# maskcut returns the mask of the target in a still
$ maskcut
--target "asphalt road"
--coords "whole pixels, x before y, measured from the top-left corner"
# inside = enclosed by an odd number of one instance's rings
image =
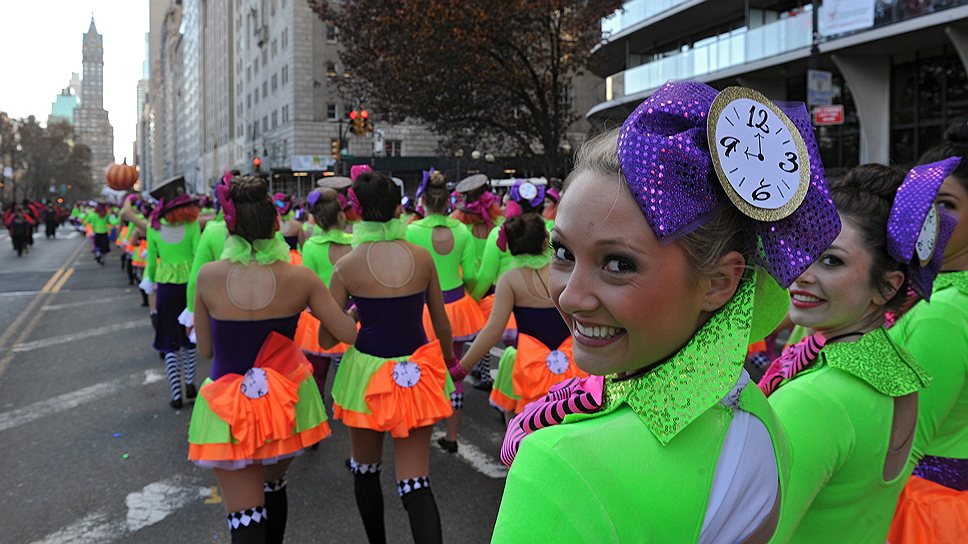
[[[229,542],[223,508],[213,475],[188,463],[186,436],[192,408],[175,411],[169,407],[163,364],[150,347],[152,331],[146,310],[140,306],[140,296],[121,271],[118,252],[111,252],[103,267],[94,262],[85,239],[64,227],[55,241],[37,235],[32,252],[18,259],[5,232],[0,233],[0,480],[0,543],[98,544],[103,543]],[[452,456],[432,446],[431,479],[447,542],[488,542],[497,512],[506,474],[497,457],[504,427],[496,411],[488,407],[485,393],[468,387],[460,452]],[[332,436],[294,462],[289,473],[289,518],[286,542],[366,542],[353,497],[352,478],[342,465],[350,450],[346,428],[331,419]],[[386,442],[383,478],[387,531],[391,542],[411,542],[407,515],[398,499],[393,475],[392,442]],[[202,360],[198,374],[204,377],[211,365]],[[332,372],[324,395],[329,405]]]

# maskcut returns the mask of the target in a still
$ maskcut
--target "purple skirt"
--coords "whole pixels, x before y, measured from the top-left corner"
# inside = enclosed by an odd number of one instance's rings
[[[157,283],[156,288],[156,304],[157,314],[155,336],[153,347],[158,352],[175,352],[181,349],[192,349],[196,346],[189,341],[185,327],[178,322],[178,317],[186,307],[186,298],[187,284],[175,284]]]

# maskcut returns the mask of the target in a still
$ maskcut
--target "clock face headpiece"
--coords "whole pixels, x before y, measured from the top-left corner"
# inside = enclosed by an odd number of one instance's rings
[[[959,157],[951,157],[941,161],[917,166],[911,169],[898,189],[893,202],[887,226],[887,252],[897,261],[906,265],[907,279],[910,285],[921,298],[929,301],[934,280],[942,267],[944,249],[952,234],[957,223],[955,218],[939,209],[934,201],[943,181],[960,163]]]
[[[789,286],[836,238],[842,226],[829,193],[808,113],[802,103],[778,105],[752,89],[732,87],[720,92],[698,81],[668,82],[636,108],[623,124],[618,139],[618,155],[623,175],[658,240],[666,244],[691,233],[717,214],[721,206],[734,206],[749,218],[748,229],[758,249],[755,259],[783,287]]]

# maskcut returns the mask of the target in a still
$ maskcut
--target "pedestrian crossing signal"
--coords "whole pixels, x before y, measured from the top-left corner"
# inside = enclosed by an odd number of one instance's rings
[[[254,157],[252,161],[253,169],[254,172],[259,172],[260,170],[261,165],[261,161],[260,157]]]

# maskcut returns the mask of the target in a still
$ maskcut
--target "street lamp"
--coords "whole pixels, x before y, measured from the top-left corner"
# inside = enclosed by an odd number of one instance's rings
[[[473,160],[479,160],[481,157],[481,153],[480,151],[476,149],[472,151],[471,156]]]

